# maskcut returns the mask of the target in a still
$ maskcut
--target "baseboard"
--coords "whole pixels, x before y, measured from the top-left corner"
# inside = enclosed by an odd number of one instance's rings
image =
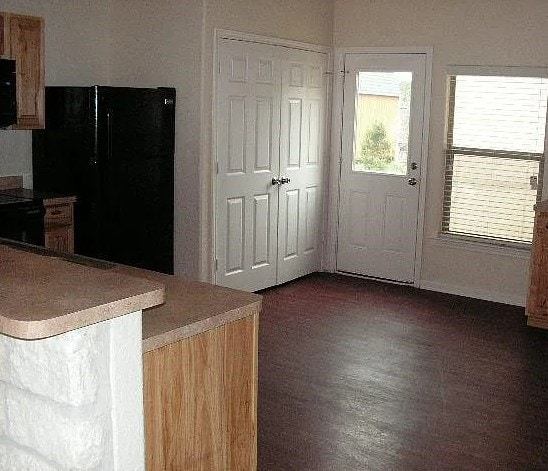
[[[478,299],[523,307],[525,307],[526,300],[526,296],[512,295],[505,293],[490,291],[478,290],[467,287],[446,284],[425,280],[421,280],[418,288],[427,290],[440,292],[468,297]]]
[[[491,291],[477,290],[462,286],[452,285],[426,280],[421,280],[415,286],[420,289],[457,295],[471,298],[512,305],[521,307],[525,307],[526,303],[526,295],[511,295],[504,293]],[[352,276],[362,278],[367,278],[365,277],[351,274],[334,270],[335,271],[322,270],[323,272],[330,273],[336,273],[347,276]],[[400,283],[377,279],[377,281],[382,281],[395,284],[403,284]]]

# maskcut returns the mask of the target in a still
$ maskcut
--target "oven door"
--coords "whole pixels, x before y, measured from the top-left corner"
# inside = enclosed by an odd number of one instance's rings
[[[43,207],[37,206],[29,207],[14,207],[4,208],[0,207],[0,237],[4,238],[42,246],[44,245],[44,215],[45,211]]]

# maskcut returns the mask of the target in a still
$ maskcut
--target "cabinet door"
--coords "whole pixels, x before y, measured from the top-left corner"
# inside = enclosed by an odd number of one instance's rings
[[[45,237],[45,247],[52,250],[65,253],[74,253],[74,246],[73,239],[74,241],[73,230],[71,226],[67,226],[51,230],[46,230]]]
[[[548,271],[546,267],[548,267],[548,213],[536,213],[535,224],[531,257],[531,276],[529,293],[527,301],[527,314],[531,317],[542,319],[544,323],[548,322]]]
[[[9,14],[0,11],[0,58],[10,58],[10,46],[9,23]]]
[[[11,58],[16,60],[17,87],[17,110],[18,120],[15,129],[37,129],[44,128],[44,47],[43,20],[39,18],[12,14],[8,14],[9,24]]]
[[[73,214],[73,205],[70,203],[51,206],[46,206],[46,210],[44,218],[45,232],[45,244],[46,248],[66,253],[74,253],[74,237]]]

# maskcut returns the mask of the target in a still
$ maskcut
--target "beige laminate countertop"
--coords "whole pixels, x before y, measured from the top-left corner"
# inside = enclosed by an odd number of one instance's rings
[[[37,339],[51,336],[135,311],[143,309],[143,351],[146,352],[259,312],[261,308],[261,296],[255,294],[184,279],[173,276],[74,255],[58,253],[16,242],[4,241],[0,240],[0,333],[24,339]]]
[[[89,267],[58,258],[58,254],[52,253],[42,250],[42,254],[30,252],[11,245],[3,245],[0,240],[0,333],[18,338],[31,340],[49,337],[160,304],[164,301],[164,286],[156,281],[150,279],[136,278],[120,272]]]
[[[123,266],[115,266],[112,270],[117,273],[138,277],[161,283],[165,286],[166,300],[164,304],[143,311],[143,351],[147,352],[177,341],[259,312],[261,308],[262,297],[255,294],[217,286],[207,283],[188,280],[169,275]]]

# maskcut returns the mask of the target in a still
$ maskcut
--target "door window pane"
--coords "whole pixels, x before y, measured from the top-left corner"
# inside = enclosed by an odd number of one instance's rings
[[[359,72],[356,78],[357,82],[356,105],[355,115],[356,119],[353,171],[363,171],[401,175],[406,175],[407,169],[412,72]]]

